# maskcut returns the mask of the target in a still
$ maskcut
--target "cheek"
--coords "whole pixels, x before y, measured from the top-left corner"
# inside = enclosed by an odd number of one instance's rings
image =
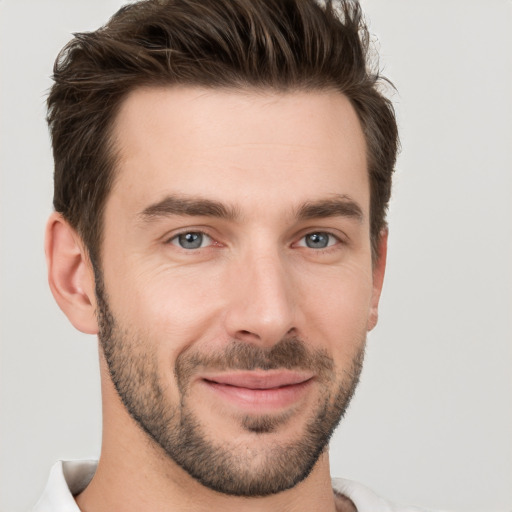
[[[190,345],[207,336],[212,334],[212,325],[219,316],[219,291],[220,273],[212,271],[206,276],[204,272],[194,271],[185,268],[181,270],[163,268],[146,270],[139,268],[137,272],[126,271],[126,276],[136,276],[131,279],[127,278],[122,280],[123,286],[118,289],[111,301],[112,310],[117,318],[126,325],[130,325],[148,341],[158,345],[159,354],[167,352],[169,357],[173,359]]]
[[[156,345],[159,354],[166,364],[173,363],[177,356],[193,344],[210,348],[226,340],[226,334],[223,330],[223,319],[234,299],[240,299],[240,289],[234,279],[227,261],[207,265],[173,267],[147,264],[143,261],[127,258],[113,270],[112,266],[108,282],[109,301],[113,312],[120,323],[139,335],[144,342]],[[340,267],[301,265],[290,264],[288,284],[290,288],[288,296],[297,312],[297,328],[306,341],[337,354],[341,352],[347,356],[359,347],[366,331],[372,289],[371,262],[356,258]]]
[[[344,269],[331,269],[321,280],[317,279],[315,287],[313,281],[307,278],[302,280],[302,284],[303,312],[305,316],[308,335],[312,337],[313,342],[318,335],[324,344],[328,343],[333,353],[341,351],[349,354],[358,348],[365,337],[372,292],[372,281],[371,272],[366,270],[366,266],[355,265],[342,267]]]

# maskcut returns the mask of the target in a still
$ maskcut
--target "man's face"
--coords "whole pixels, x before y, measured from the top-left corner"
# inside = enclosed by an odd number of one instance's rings
[[[364,138],[355,113],[347,99],[337,92],[284,93],[173,88],[151,88],[134,91],[123,104],[114,129],[120,155],[116,179],[106,205],[100,277],[97,286],[100,338],[114,385],[130,415],[165,453],[205,486],[230,494],[263,495],[278,492],[299,483],[311,471],[351,398],[361,367],[367,330],[373,326],[380,284],[374,286],[369,233],[369,189]]]

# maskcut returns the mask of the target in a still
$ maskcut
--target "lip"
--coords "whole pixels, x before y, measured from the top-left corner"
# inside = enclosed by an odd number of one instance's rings
[[[270,371],[248,371],[202,375],[200,381],[215,397],[247,412],[260,413],[278,411],[292,406],[300,401],[308,391],[314,379],[314,375],[308,372],[294,371],[272,370]]]

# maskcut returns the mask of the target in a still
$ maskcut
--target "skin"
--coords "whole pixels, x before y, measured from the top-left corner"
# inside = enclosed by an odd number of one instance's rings
[[[336,372],[327,392],[335,390],[364,346],[366,333],[375,326],[384,272],[387,237],[384,231],[380,236],[378,260],[372,262],[369,226],[369,193],[365,141],[357,116],[349,101],[338,92],[293,92],[204,90],[199,88],[146,88],[133,91],[123,103],[114,128],[120,156],[115,183],[106,203],[101,264],[109,305],[119,325],[142,344],[131,348],[156,354],[156,373],[170,404],[179,404],[180,396],[173,368],[178,356],[191,351],[201,354],[222,353],[232,340],[270,349],[287,336],[300,337],[312,351],[324,351],[333,362]],[[335,497],[331,489],[328,455],[324,450],[308,477],[291,489],[269,496],[253,498],[230,496],[205,488],[170,459],[138,426],[119,399],[100,349],[103,411],[103,442],[98,470],[89,487],[75,499],[83,511],[132,510],[246,510],[315,511],[354,510],[350,500]],[[308,419],[327,391],[314,379],[297,398],[270,411],[274,415],[289,415],[271,434],[259,435],[240,426],[240,404],[209,390],[199,374],[190,379],[188,404],[213,441],[241,453],[249,447],[258,455],[301,437]],[[94,274],[79,235],[55,212],[48,222],[46,245],[50,286],[57,301],[76,329],[98,335]],[[216,201],[235,216],[187,215],[159,211],[156,207],[167,197]],[[323,205],[335,202],[350,206],[311,217],[297,215],[311,202]],[[203,247],[193,250],[180,248],[178,234],[204,231]],[[323,249],[307,247],[307,234],[329,233],[329,246]],[[257,402],[252,414],[256,417],[266,408]],[[250,462],[256,469],[264,458],[255,456]]]

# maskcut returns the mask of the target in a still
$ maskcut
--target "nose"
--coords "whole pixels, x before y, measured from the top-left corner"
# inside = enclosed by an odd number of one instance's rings
[[[244,259],[233,270],[236,274],[231,281],[231,299],[225,315],[225,327],[229,336],[234,339],[257,344],[261,346],[272,346],[288,335],[292,335],[296,326],[294,325],[296,309],[294,302],[293,284],[290,272],[278,253],[260,255],[254,254]]]

